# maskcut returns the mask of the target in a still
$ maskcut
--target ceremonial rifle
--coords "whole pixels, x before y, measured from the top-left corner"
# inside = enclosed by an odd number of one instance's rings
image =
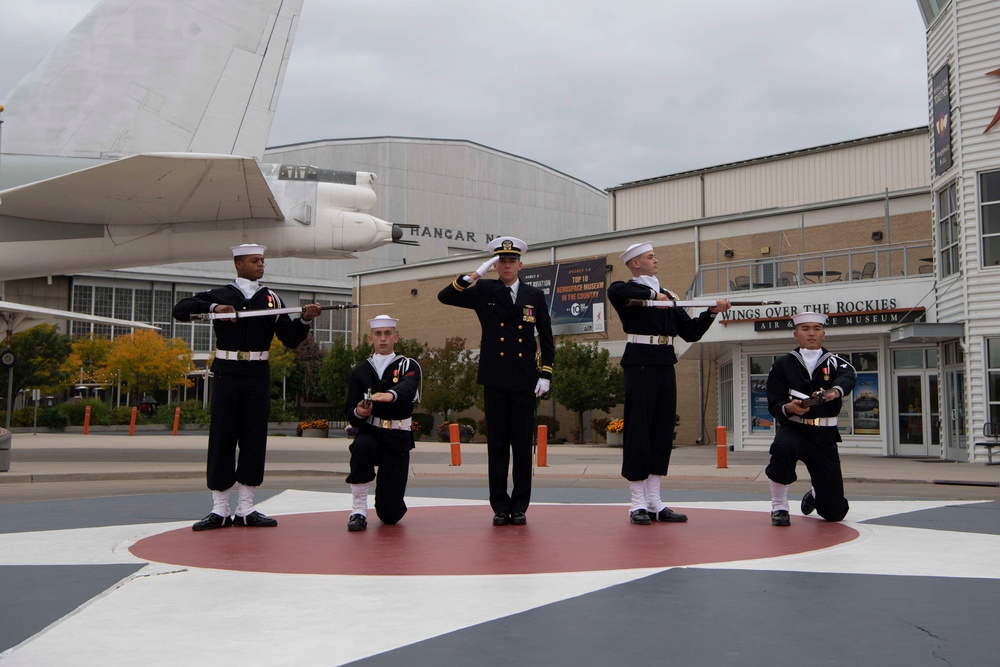
[[[701,307],[708,308],[718,306],[717,301],[713,300],[658,300],[626,299],[626,306],[668,307]],[[782,301],[754,300],[746,300],[732,301],[729,302],[731,306],[750,306],[773,305],[780,305]]]
[[[191,314],[189,320],[196,321],[222,319],[239,319],[253,317],[261,317],[285,314],[303,314],[307,306],[273,309],[267,309],[217,313]],[[320,306],[320,310],[342,310],[355,308],[394,305],[390,303],[381,303],[377,304],[337,304]]]

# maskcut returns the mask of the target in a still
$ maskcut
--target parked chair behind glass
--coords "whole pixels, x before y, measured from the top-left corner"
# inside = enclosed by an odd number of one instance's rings
[[[860,277],[861,280],[865,280],[874,278],[876,269],[876,262],[867,262],[864,266],[861,272]]]

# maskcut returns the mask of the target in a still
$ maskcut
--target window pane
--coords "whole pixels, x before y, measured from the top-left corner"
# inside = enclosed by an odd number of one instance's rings
[[[901,368],[923,368],[923,350],[895,350],[893,353],[893,367],[898,369]]]
[[[866,371],[873,371],[878,370],[878,356],[876,352],[860,352],[851,354],[851,362],[857,372]]]
[[[1000,172],[989,172],[980,175],[981,195],[981,199],[982,203],[1000,201]]]
[[[1000,401],[1000,372],[990,372],[988,378],[988,385],[989,395],[991,402],[995,402]]]
[[[769,371],[772,364],[773,358],[772,356],[757,356],[749,358],[750,366],[750,374],[767,374]]]
[[[987,338],[988,360],[988,368],[992,370],[993,369],[1000,370],[1000,338]],[[998,396],[996,400],[1000,400],[1000,396]]]
[[[983,241],[983,267],[1000,265],[1000,236],[994,237],[986,237]]]
[[[1000,204],[992,204],[982,206],[982,219],[983,233],[988,235],[993,234],[1000,234]]]

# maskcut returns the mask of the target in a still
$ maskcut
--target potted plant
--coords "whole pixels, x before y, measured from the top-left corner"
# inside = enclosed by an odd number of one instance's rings
[[[310,420],[304,420],[300,422],[297,428],[297,435],[304,437],[327,438],[329,433],[329,422],[325,419],[314,419]]]
[[[622,446],[623,442],[624,419],[614,419],[608,422],[606,434],[606,441],[609,446]]]
[[[475,433],[475,428],[468,424],[459,423],[459,436],[460,442],[466,443],[470,442]],[[451,422],[442,422],[437,428],[437,435],[440,442],[450,442],[450,428]]]

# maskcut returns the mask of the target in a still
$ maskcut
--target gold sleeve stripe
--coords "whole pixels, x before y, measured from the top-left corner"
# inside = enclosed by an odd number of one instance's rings
[[[540,370],[550,372],[551,374],[552,370],[553,370],[551,366],[547,366],[543,365],[544,366],[541,366]]]
[[[458,279],[457,279],[453,281],[452,285],[456,290],[460,292],[465,290],[466,288],[460,284],[459,285]]]

